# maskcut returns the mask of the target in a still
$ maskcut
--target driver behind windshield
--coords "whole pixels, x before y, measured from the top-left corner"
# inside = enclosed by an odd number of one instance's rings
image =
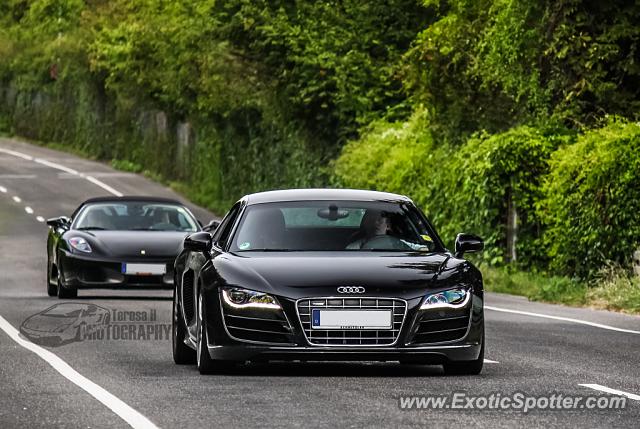
[[[375,237],[387,235],[390,231],[390,224],[389,220],[381,210],[369,209],[365,213],[361,221],[360,229],[354,236],[355,240],[349,243],[346,248],[348,250],[353,250],[362,249],[365,244],[375,238]]]
[[[393,214],[383,211],[370,209],[365,212],[360,225],[360,229],[354,236],[345,250],[373,249],[415,250],[424,251],[429,249],[423,244],[414,243],[405,239],[400,231],[401,229],[394,223]]]

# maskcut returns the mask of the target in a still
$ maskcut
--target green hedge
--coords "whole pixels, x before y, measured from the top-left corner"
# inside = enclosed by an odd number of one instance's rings
[[[482,257],[492,265],[508,261],[507,244],[509,204],[517,211],[517,232],[516,253],[519,266],[580,277],[593,277],[606,262],[613,261],[629,268],[631,253],[640,246],[640,124],[613,119],[606,126],[576,135],[563,129],[529,126],[520,126],[499,134],[474,136],[457,149],[436,145],[429,127],[428,115],[421,110],[405,123],[376,122],[361,139],[348,143],[334,165],[335,183],[343,186],[384,190],[410,195],[430,216],[450,246],[455,233],[462,231],[473,232],[482,235],[487,245]]]
[[[542,227],[535,205],[541,198],[541,177],[548,172],[548,159],[555,148],[571,138],[565,133],[542,131],[536,127],[523,126],[495,135],[482,134],[470,139],[462,147],[452,149],[445,145],[436,145],[430,131],[428,116],[424,111],[418,111],[407,123],[393,123],[377,122],[361,139],[348,143],[335,164],[336,184],[350,187],[385,190],[410,195],[428,213],[439,229],[445,241],[451,245],[455,233],[463,231],[474,232],[484,237],[487,247],[483,257],[493,264],[505,261],[508,207],[511,200],[518,217],[517,249],[519,257],[529,264],[545,258],[540,242]]]
[[[545,239],[552,270],[559,273],[587,276],[592,275],[608,260],[628,265],[632,252],[640,247],[640,124],[612,119],[607,125],[599,129],[590,130],[579,137],[576,143],[560,149],[552,155],[551,170],[544,188],[543,214],[547,227]]]

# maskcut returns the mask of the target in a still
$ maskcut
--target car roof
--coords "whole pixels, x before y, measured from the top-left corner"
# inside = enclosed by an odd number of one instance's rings
[[[183,205],[182,203],[174,199],[166,198],[162,197],[142,196],[128,196],[114,197],[107,196],[103,197],[96,197],[85,200],[81,205],[82,206],[93,203],[110,203],[127,202],[136,201],[143,202],[166,203],[179,205]]]
[[[257,193],[246,195],[243,199],[248,205],[275,202],[302,201],[324,200],[337,201],[376,201],[411,202],[411,198],[398,194],[376,191],[349,189],[332,189],[325,188],[321,189],[298,189],[276,190]]]

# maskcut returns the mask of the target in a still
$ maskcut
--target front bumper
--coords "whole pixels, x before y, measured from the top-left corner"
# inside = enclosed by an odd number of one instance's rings
[[[412,362],[426,364],[440,364],[451,361],[465,361],[477,359],[480,353],[481,343],[457,344],[455,345],[438,345],[418,347],[352,348],[295,346],[290,347],[243,345],[209,346],[209,353],[213,359],[240,361],[250,360],[255,361],[283,360],[288,361],[296,360],[303,361],[398,361],[410,363]]]
[[[61,252],[58,258],[59,269],[62,274],[60,279],[63,287],[81,289],[123,289],[130,288],[134,289],[149,288],[172,288],[174,283],[173,274],[173,259],[157,259],[133,260],[134,258],[124,261],[109,259],[88,258],[67,252]],[[127,263],[143,262],[147,263],[166,264],[167,269],[165,275],[127,275],[122,273],[122,262]]]
[[[277,336],[270,334],[239,338],[241,332],[229,326],[228,313],[218,294],[210,294],[205,298],[207,310],[208,348],[212,359],[239,361],[297,360],[304,361],[394,361],[436,364],[454,361],[469,361],[477,359],[483,346],[484,332],[483,296],[482,291],[473,293],[468,306],[462,309],[449,311],[423,311],[419,309],[422,298],[406,299],[406,312],[396,339],[390,344],[348,344],[349,338],[345,339],[345,345],[339,344],[324,345],[313,343],[305,332],[305,320],[296,307],[302,300],[291,300],[279,298],[283,311],[282,324],[289,333]],[[265,327],[272,331],[275,325],[271,320]],[[270,343],[259,341],[260,337],[271,340]],[[456,331],[454,337],[445,333]],[[276,338],[281,344],[273,343]],[[427,332],[425,326],[433,331]]]

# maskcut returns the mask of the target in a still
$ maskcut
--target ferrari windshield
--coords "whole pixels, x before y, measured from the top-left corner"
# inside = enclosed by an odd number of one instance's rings
[[[258,204],[247,206],[231,243],[230,251],[235,252],[264,251],[397,251],[402,252],[413,251],[426,252],[436,250],[433,235],[424,219],[413,205],[399,202],[325,201],[301,201]]]
[[[197,231],[197,225],[195,220],[192,216],[183,206],[161,203],[127,201],[115,203],[101,203],[91,204],[82,209],[74,222],[73,229],[80,230],[143,230],[166,231],[177,231],[192,232]]]

